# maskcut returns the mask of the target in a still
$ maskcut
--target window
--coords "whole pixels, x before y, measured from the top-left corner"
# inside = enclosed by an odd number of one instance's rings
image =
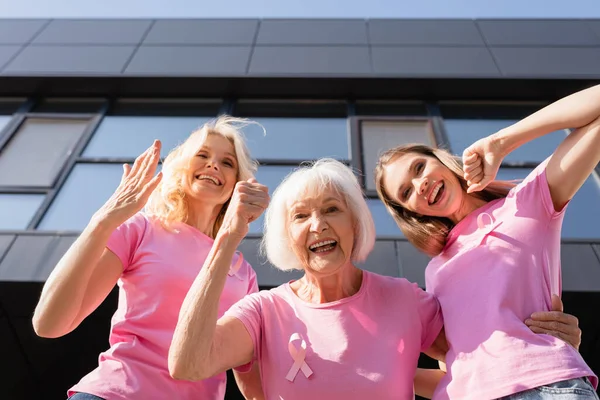
[[[68,230],[79,231],[84,229],[92,216],[109,198],[118,186],[123,172],[122,164],[90,164],[82,163],[75,166],[40,223],[37,229],[48,230]]]
[[[260,166],[256,174],[256,178],[259,183],[266,185],[269,189],[269,193],[272,195],[274,191],[287,175],[291,173],[296,167],[284,166]],[[248,233],[261,234],[263,230],[264,216],[264,212],[258,219],[250,224]]]
[[[53,185],[55,179],[60,172],[68,156],[74,149],[77,143],[88,124],[87,120],[35,118],[28,118],[20,127],[2,150],[0,154],[0,186],[18,186],[49,187]]]
[[[347,120],[339,118],[257,118],[253,121],[258,122],[261,126],[254,124],[248,126],[244,130],[251,153],[254,158],[261,160],[281,160],[299,162],[327,157],[343,160],[349,160],[349,150],[347,126]]]
[[[360,143],[362,151],[363,170],[366,190],[375,191],[374,171],[379,155],[384,151],[399,145],[411,143],[424,143],[428,145],[434,145],[435,141],[432,127],[428,120],[402,121],[378,120],[366,120],[361,122]]]
[[[476,141],[500,130],[518,121],[497,119],[492,120],[476,119],[444,119],[447,136],[450,144],[451,151],[455,154],[460,156],[467,147]],[[558,146],[564,139],[566,135],[566,131],[556,131],[527,143],[509,154],[504,161],[510,163],[539,163],[551,155]]]
[[[9,230],[19,230],[26,229],[35,214],[39,208],[45,197],[45,195],[39,194],[0,194],[0,229]]]
[[[565,214],[562,230],[562,237],[572,239],[596,239],[600,238],[600,214],[597,210],[600,203],[600,180],[595,172],[586,181],[569,204]],[[503,180],[523,179],[533,170],[527,168],[501,168],[496,179]]]
[[[403,237],[403,234],[391,215],[390,215],[385,206],[379,199],[368,199],[367,203],[371,212],[375,224],[377,237]]]
[[[156,138],[162,141],[161,157],[166,157],[170,150],[187,139],[192,132],[210,120],[209,118],[197,117],[150,117],[128,116],[107,116],[103,120],[83,153],[83,158],[129,158],[134,159],[149,147]]]

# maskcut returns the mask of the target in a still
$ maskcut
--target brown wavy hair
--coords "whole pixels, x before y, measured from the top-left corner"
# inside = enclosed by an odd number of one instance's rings
[[[378,195],[407,239],[419,250],[432,257],[440,254],[446,245],[448,234],[455,225],[449,218],[428,216],[418,214],[405,208],[393,200],[385,190],[383,183],[385,167],[403,155],[415,153],[435,158],[456,175],[465,193],[467,189],[467,182],[463,176],[462,162],[460,158],[455,156],[443,149],[435,148],[422,144],[408,144],[395,147],[386,151],[380,155],[375,170],[375,182]],[[483,190],[470,195],[487,202],[497,199],[506,197],[511,188],[515,186],[515,182],[499,181],[493,181]]]

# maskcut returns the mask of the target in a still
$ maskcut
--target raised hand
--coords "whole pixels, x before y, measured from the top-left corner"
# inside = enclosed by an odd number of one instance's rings
[[[237,182],[233,192],[231,200],[226,213],[220,230],[228,232],[233,237],[239,240],[243,239],[248,231],[248,225],[259,217],[264,211],[268,205],[270,200],[267,187],[261,184],[257,183],[255,179]]]
[[[154,177],[160,157],[161,143],[156,139],[153,144],[146,151],[136,158],[132,167],[127,164],[123,165],[123,173],[120,184],[112,195],[108,200],[96,213],[93,218],[99,218],[106,222],[113,223],[116,227],[123,223],[142,209],[146,204],[151,193],[155,190],[162,178],[162,171]]]
[[[477,141],[467,148],[463,153],[463,167],[464,177],[467,181],[468,188],[466,192],[470,193],[482,190],[491,182],[495,179],[502,161],[505,155],[501,146],[494,138],[494,136],[490,136]]]

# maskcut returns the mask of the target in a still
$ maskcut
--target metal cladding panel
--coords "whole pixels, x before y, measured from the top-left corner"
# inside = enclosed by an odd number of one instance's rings
[[[368,21],[369,40],[371,44],[379,46],[384,45],[419,45],[424,46],[429,45],[446,46],[485,46],[484,42],[474,21],[472,20],[424,20],[415,19],[408,20],[386,19],[373,19]]]
[[[251,46],[141,46],[138,50],[125,71],[126,75],[140,75],[145,76],[149,75],[162,76],[237,76],[245,74],[251,50]]]
[[[429,257],[419,251],[407,241],[397,241],[396,244],[398,257],[400,261],[402,276],[408,280],[417,283],[420,287],[425,288],[425,269],[430,260]]]
[[[477,23],[488,45],[493,46],[580,46],[596,46],[600,45],[600,40],[588,26],[580,20],[478,20]]]
[[[136,45],[140,43],[145,33],[153,22],[149,20],[53,20],[33,41],[34,44],[79,44],[83,45],[88,44],[96,45],[100,44],[123,45]]]
[[[596,77],[600,76],[600,69],[596,66],[600,65],[600,48],[556,47],[496,47],[490,49],[504,77],[559,78]]]
[[[382,275],[396,277],[401,277],[400,265],[396,255],[396,247],[394,241],[390,240],[388,241],[378,240],[369,256],[365,262],[358,265],[360,268]]]
[[[21,48],[21,46],[5,45],[0,45],[0,70],[14,57]]]
[[[15,235],[0,235],[0,260],[3,260],[2,259],[13,242],[14,238],[15,240]]]
[[[0,264],[0,281],[35,282],[44,282],[60,259],[74,241],[76,237],[70,236],[66,236],[62,237],[50,235],[46,236],[39,236],[19,235]]]
[[[134,46],[76,46],[36,46],[27,46],[13,61],[6,66],[3,72],[7,74],[18,75],[34,74],[51,75],[119,75],[134,51]]]
[[[0,44],[25,44],[30,42],[35,36],[50,20],[26,19],[0,19]]]
[[[598,255],[590,244],[585,244],[563,243],[561,246],[561,259],[563,291],[575,291],[579,292],[592,291],[600,291],[600,260]]]
[[[488,49],[484,47],[376,47],[372,48],[373,67],[376,75],[386,75],[424,77],[500,77],[500,74]]]
[[[362,46],[367,45],[367,33],[365,20],[322,20],[295,19],[291,20],[262,20],[257,39],[257,45],[357,45]]]
[[[154,45],[251,45],[254,41],[259,22],[258,20],[249,20],[242,19],[238,20],[157,20],[148,33],[143,44]]]
[[[312,75],[327,76],[362,75],[371,73],[369,53],[368,47],[342,46],[257,46],[254,50],[249,70],[249,75],[296,76]]]

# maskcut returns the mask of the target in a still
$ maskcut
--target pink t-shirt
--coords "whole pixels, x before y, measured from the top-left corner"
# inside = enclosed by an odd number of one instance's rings
[[[523,322],[535,311],[551,310],[551,294],[561,294],[560,239],[564,210],[555,212],[546,177],[544,162],[508,194],[507,198],[493,201],[473,212],[457,224],[451,232],[445,250],[430,262],[426,270],[426,288],[438,298],[444,315],[445,331],[450,348],[446,358],[448,372],[435,391],[434,399],[484,400],[497,398],[558,381],[587,376],[597,387],[597,378],[574,348],[553,336],[533,333]]]
[[[225,392],[226,373],[198,382],[177,381],[171,378],[168,369],[168,352],[184,298],[201,268],[213,244],[213,240],[196,229],[183,223],[175,225],[177,232],[168,232],[157,222],[139,213],[116,229],[106,247],[119,257],[123,265],[123,273],[118,281],[119,291],[118,309],[113,316],[109,338],[110,348],[99,355],[99,366],[68,391],[69,395],[75,392],[86,392],[108,400],[191,399],[223,400]],[[238,263],[240,253],[234,259],[219,305],[219,316],[247,294],[258,291],[255,272],[247,262]]]
[[[309,399],[347,400],[358,399],[413,399],[413,382],[420,352],[430,347],[440,331],[443,323],[439,305],[434,297],[404,279],[381,276],[364,270],[361,288],[353,296],[325,304],[313,304],[302,301],[291,290],[289,283],[268,291],[263,291],[246,297],[224,314],[242,320],[254,343],[254,356],[260,365],[262,385],[266,399],[304,400]]]

